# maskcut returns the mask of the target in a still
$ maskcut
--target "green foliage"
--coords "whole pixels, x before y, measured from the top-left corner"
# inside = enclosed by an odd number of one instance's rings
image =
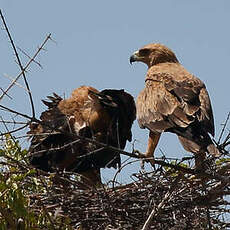
[[[0,179],[0,230],[15,229],[27,230],[32,229],[73,229],[69,226],[70,220],[66,217],[54,216],[51,212],[47,211],[45,207],[42,209],[36,207],[36,203],[39,199],[38,197],[42,195],[44,197],[48,192],[49,187],[53,185],[51,176],[45,176],[39,177],[36,170],[28,166],[27,161],[27,150],[21,148],[18,142],[13,140],[10,135],[6,135],[0,150],[0,172],[1,170]],[[33,196],[37,196],[36,202],[33,201]],[[38,207],[42,206],[40,203]]]
[[[173,168],[168,166],[164,166],[163,168],[165,169],[166,173],[172,177],[177,177],[179,175],[179,171],[174,169]],[[188,168],[188,165],[187,164],[182,162],[178,163],[178,162],[174,160],[175,161],[171,161],[170,164],[173,165],[182,166],[180,167]]]
[[[221,166],[219,165],[224,165],[225,163],[229,163],[230,162],[230,158],[221,158],[216,161],[216,165]]]

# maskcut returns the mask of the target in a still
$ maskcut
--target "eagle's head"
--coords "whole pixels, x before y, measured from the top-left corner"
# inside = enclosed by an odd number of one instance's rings
[[[167,47],[161,44],[157,43],[152,43],[154,44],[150,44],[146,45],[137,51],[133,53],[134,54],[130,57],[130,61],[131,65],[133,62],[139,61],[144,63],[148,65],[148,67],[161,63],[169,62],[178,63],[177,57],[176,56],[173,52],[172,50],[171,50]]]

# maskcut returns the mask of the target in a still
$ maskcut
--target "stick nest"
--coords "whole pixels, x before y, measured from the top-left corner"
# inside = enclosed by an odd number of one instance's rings
[[[229,184],[225,179],[229,171],[225,171],[225,176],[221,175],[222,181],[210,175],[213,179],[202,178],[202,174],[198,174],[194,176],[174,170],[167,170],[163,167],[158,167],[158,169],[152,172],[140,172],[133,175],[135,182],[126,185],[118,186],[104,185],[103,187],[90,189],[80,189],[83,185],[78,182],[77,177],[71,177],[64,173],[55,175],[52,179],[52,184],[49,186],[44,194],[33,194],[30,196],[31,202],[31,208],[39,212],[43,209],[52,214],[53,218],[68,217],[71,225],[75,229],[138,229],[142,229],[147,220],[150,216],[148,227],[143,229],[207,229],[210,227],[218,229],[224,229],[228,226],[222,214],[229,212],[227,207],[228,203],[225,199],[224,195],[228,194]]]

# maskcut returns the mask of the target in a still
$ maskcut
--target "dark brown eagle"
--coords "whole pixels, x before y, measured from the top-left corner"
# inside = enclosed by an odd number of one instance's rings
[[[206,151],[215,156],[219,155],[219,152],[213,143],[209,135],[214,136],[214,125],[213,114],[210,99],[204,83],[199,79],[190,73],[181,65],[173,52],[165,46],[160,44],[149,44],[135,52],[130,58],[130,63],[137,61],[147,64],[148,68],[147,74],[145,80],[145,87],[140,93],[137,99],[136,105],[137,109],[137,117],[140,127],[149,129],[149,133],[148,146],[146,152],[146,158],[154,157],[154,152],[162,132],[171,132],[177,134],[179,139],[185,150],[195,154],[196,166],[199,166],[204,159]]]
[[[97,143],[97,142],[118,148],[124,149],[127,141],[131,141],[132,137],[131,128],[136,116],[136,109],[134,100],[132,96],[123,90],[106,89],[100,92],[93,87],[85,86],[81,86],[73,91],[71,97],[67,99],[63,99],[55,93],[53,96],[48,96],[49,101],[42,101],[49,108],[40,115],[40,122],[31,122],[29,134],[33,135],[29,151],[31,155],[30,161],[33,166],[42,170],[52,172],[56,170],[63,170],[76,172],[83,175],[86,179],[88,184],[95,185],[101,183],[100,172],[100,168],[109,167],[120,167],[121,161],[119,151],[114,151]],[[83,138],[91,138],[93,142],[88,141]]]

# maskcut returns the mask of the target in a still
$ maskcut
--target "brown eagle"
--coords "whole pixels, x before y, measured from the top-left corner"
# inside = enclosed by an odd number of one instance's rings
[[[115,151],[96,143],[98,142],[124,150],[127,140],[131,141],[132,137],[131,128],[136,116],[136,109],[134,100],[132,96],[123,90],[106,89],[100,92],[93,87],[85,86],[81,86],[73,91],[71,97],[67,99],[63,99],[55,93],[51,96],[48,96],[49,101],[42,101],[49,108],[40,115],[40,122],[31,122],[29,134],[33,135],[29,151],[31,155],[30,162],[33,166],[42,170],[52,172],[56,170],[63,170],[76,172],[83,175],[87,184],[94,185],[101,183],[100,172],[100,168],[109,167],[120,167],[121,161],[119,151]],[[83,139],[90,138],[93,142]]]
[[[147,158],[154,156],[154,152],[162,132],[171,132],[177,134],[179,139],[185,150],[195,154],[196,166],[199,166],[204,159],[206,152],[215,156],[219,155],[219,152],[213,143],[209,135],[214,136],[214,125],[213,114],[210,99],[204,83],[199,79],[190,73],[181,65],[173,52],[168,48],[161,44],[148,44],[134,53],[130,58],[130,63],[137,61],[147,64],[148,68],[147,74],[145,80],[145,87],[138,96],[136,102],[138,123],[141,128],[146,128],[150,131],[146,153]],[[150,162],[154,163],[154,159]]]

